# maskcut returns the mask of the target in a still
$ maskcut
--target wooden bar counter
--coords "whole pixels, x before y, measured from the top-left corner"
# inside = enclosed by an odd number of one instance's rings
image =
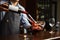
[[[5,36],[0,36],[0,40],[47,40],[47,39],[51,39],[52,40],[53,38],[54,40],[60,40],[60,32],[55,32],[55,33],[51,34],[48,31],[41,31],[35,34],[35,35],[27,35],[27,37],[24,37],[24,34],[16,34],[16,35],[15,34],[14,35],[5,35]],[[57,38],[58,37],[58,38]],[[51,39],[52,38],[52,39]],[[55,39],[54,39],[55,38]]]

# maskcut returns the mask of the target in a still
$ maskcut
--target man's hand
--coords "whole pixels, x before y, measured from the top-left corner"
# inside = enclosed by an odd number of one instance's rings
[[[5,7],[3,8],[8,8],[8,3],[3,3],[5,4],[1,4],[0,6]]]
[[[36,24],[33,24],[35,25],[31,28],[34,30],[43,30],[43,29],[40,25]]]
[[[5,4],[0,4],[0,11],[8,11],[8,3],[3,3]]]
[[[0,6],[0,11],[8,11],[8,9]]]

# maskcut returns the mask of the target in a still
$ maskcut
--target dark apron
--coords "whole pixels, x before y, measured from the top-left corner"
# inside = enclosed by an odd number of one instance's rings
[[[1,22],[1,26],[2,30],[1,28],[1,33],[2,35],[15,34],[19,33],[19,27],[20,21],[20,17],[18,13],[10,12],[9,12],[5,14],[5,16]]]

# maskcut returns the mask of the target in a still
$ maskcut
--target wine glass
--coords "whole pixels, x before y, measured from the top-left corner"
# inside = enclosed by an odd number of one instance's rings
[[[56,18],[50,18],[49,20],[49,24],[51,27],[52,28],[50,32],[48,33],[52,33],[50,34],[55,33],[52,31],[54,31],[55,19]]]

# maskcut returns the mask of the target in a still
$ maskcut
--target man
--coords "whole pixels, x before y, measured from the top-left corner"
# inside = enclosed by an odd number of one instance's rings
[[[10,0],[9,5],[12,5],[16,7],[19,7],[20,11],[22,11],[21,14],[19,13],[12,12],[8,10],[8,12],[5,14],[5,17],[3,17],[1,24],[2,24],[2,31],[4,34],[14,34],[14,33],[18,33],[19,30],[19,22],[21,23],[25,23],[25,24],[23,24],[23,27],[29,29],[31,27],[31,24],[29,23],[27,15],[23,13],[28,13],[25,11],[24,7],[21,6],[21,5],[18,4],[18,2],[19,0]],[[21,17],[22,14],[23,17],[22,18],[23,20],[21,22],[19,21]],[[10,8],[11,6],[9,7],[10,10],[14,10]],[[20,18],[19,17],[20,16]],[[4,6],[4,5],[3,6]],[[15,8],[14,8],[15,9]],[[17,8],[18,9],[18,8]],[[15,11],[16,11],[16,10]],[[20,14],[20,15],[19,14]],[[23,22],[24,21],[24,22]],[[4,28],[5,27],[5,28]]]

